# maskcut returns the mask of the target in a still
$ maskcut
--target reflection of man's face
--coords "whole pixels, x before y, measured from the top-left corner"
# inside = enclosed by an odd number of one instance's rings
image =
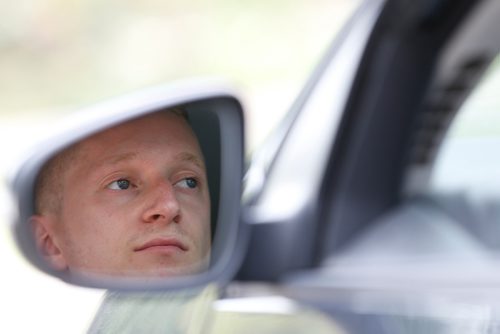
[[[44,252],[57,254],[50,260],[56,268],[116,275],[175,275],[195,272],[207,266],[210,252],[210,202],[204,161],[196,138],[184,118],[171,112],[159,113],[129,122],[93,136],[76,146],[78,151],[77,156],[62,175],[62,194],[58,212],[33,219],[41,221],[51,236],[52,248]]]

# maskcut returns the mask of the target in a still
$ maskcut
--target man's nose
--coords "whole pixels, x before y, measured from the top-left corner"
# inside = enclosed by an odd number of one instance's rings
[[[143,213],[143,221],[148,223],[157,222],[174,222],[178,223],[180,220],[180,205],[175,195],[174,186],[166,180],[163,180],[158,182],[149,189],[149,193],[145,198],[145,209]]]

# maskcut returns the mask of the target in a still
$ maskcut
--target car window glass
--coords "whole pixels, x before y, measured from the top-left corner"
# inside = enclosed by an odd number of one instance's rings
[[[464,191],[469,193],[500,194],[500,158],[496,153],[500,147],[500,99],[497,94],[500,86],[500,58],[497,58],[489,67],[480,83],[467,99],[454,120],[444,140],[442,147],[438,153],[431,181],[431,188],[436,192]]]
[[[430,192],[438,206],[443,209],[462,231],[466,233],[470,239],[483,254],[483,259],[488,258],[494,259],[500,248],[500,161],[497,151],[500,147],[500,100],[498,96],[498,90],[500,86],[500,58],[497,57],[491,64],[474,90],[470,94],[454,119],[443,141],[442,147],[438,150],[430,185]],[[487,267],[492,269],[497,268],[496,264]]]

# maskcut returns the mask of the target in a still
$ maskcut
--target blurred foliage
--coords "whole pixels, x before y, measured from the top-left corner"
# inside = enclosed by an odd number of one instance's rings
[[[139,1],[97,0],[19,0],[2,4],[4,14],[0,26],[0,115],[4,116],[37,111],[63,111],[147,86],[195,76],[223,76],[239,84],[251,93],[266,87],[280,87],[287,90],[286,99],[293,98],[329,42],[354,6],[355,1],[341,0],[290,1],[282,0],[233,1],[227,0],[208,1],[152,0]]]

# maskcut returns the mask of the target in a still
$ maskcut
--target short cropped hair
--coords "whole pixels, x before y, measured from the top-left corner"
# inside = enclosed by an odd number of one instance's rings
[[[65,172],[74,161],[77,160],[79,150],[78,147],[78,143],[77,143],[65,149],[52,158],[44,165],[39,174],[35,186],[35,214],[42,214],[47,212],[51,212],[55,213],[59,212],[60,204],[62,200],[63,186],[63,177]]]

